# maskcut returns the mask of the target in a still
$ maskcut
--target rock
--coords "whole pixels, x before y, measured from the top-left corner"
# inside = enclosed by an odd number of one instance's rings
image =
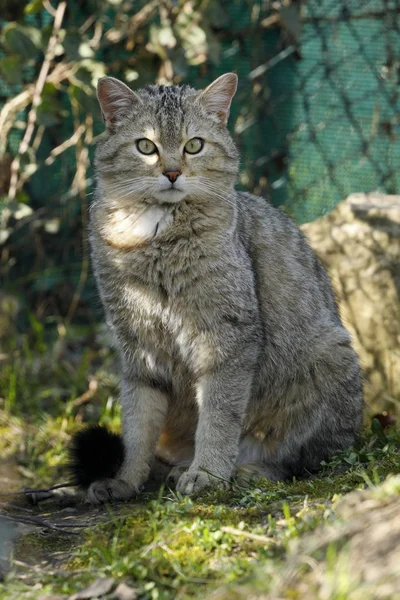
[[[91,584],[86,588],[70,596],[68,600],[89,600],[93,598],[98,598],[102,597],[111,591],[115,584],[115,580],[111,578],[98,578]]]
[[[0,581],[3,580],[10,567],[10,557],[12,553],[13,547],[14,542],[17,536],[17,526],[15,523],[11,522],[5,518],[0,516]]]
[[[138,597],[138,591],[124,583],[120,583],[114,591],[113,596],[116,600],[136,600]]]
[[[320,528],[294,545],[292,555],[288,561],[290,567],[286,573],[285,582],[289,581],[289,570],[295,574],[292,583],[293,587],[299,591],[299,600],[307,598],[311,586],[315,584],[324,597],[336,597],[335,593],[323,595],[330,587],[330,592],[339,591],[341,577],[349,593],[346,597],[352,600],[389,599],[399,598],[400,582],[400,477],[396,476],[388,479],[377,488],[352,492],[339,501],[335,510],[335,521],[333,525]],[[303,579],[298,579],[299,565],[308,561],[317,560],[311,573]],[[336,581],[332,577],[332,547],[335,547],[335,571]],[[318,556],[324,556],[324,560],[318,561]]]
[[[400,400],[400,196],[373,194],[353,194],[326,216],[302,226],[303,231],[329,271],[337,296],[340,310],[344,323],[352,335],[354,347],[359,354],[365,378],[365,396],[367,403],[377,410],[393,410],[393,401]]]
[[[224,586],[207,596],[207,600],[281,600],[292,598],[299,600],[330,600],[334,599],[359,600],[394,600],[400,597],[400,476],[392,476],[375,488],[353,492],[338,500],[333,513],[312,532],[292,539],[289,543],[288,553],[281,565],[267,563],[256,573],[256,577],[242,585]]]

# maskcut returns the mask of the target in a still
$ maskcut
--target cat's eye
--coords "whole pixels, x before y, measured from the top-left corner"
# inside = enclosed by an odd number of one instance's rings
[[[157,148],[155,144],[150,140],[146,138],[142,138],[142,139],[137,140],[136,145],[139,151],[140,152],[145,155],[149,155],[153,154],[157,152]]]
[[[203,149],[204,145],[204,140],[200,138],[196,137],[188,141],[185,146],[184,149],[185,152],[191,154],[196,154],[200,152]]]

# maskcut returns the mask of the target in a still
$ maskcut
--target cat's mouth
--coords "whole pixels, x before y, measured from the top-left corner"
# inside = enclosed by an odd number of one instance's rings
[[[167,188],[159,189],[154,195],[156,199],[162,202],[171,203],[181,202],[187,194],[187,191],[174,185]]]

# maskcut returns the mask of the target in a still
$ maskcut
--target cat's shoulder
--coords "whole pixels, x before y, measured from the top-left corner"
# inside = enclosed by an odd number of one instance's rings
[[[297,226],[291,217],[287,215],[281,207],[276,207],[271,204],[269,200],[263,197],[257,196],[247,192],[237,191],[238,204],[239,214],[246,220],[250,219],[252,221],[264,226],[280,226],[285,229],[298,230]]]

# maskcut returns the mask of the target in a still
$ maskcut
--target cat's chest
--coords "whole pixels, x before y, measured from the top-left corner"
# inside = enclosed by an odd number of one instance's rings
[[[144,242],[155,238],[163,232],[167,227],[173,223],[173,216],[169,210],[156,206],[151,206],[136,219],[132,227],[131,233],[133,237]]]
[[[155,335],[158,340],[164,331],[175,336],[190,323],[203,323],[205,317],[203,313],[211,310],[211,299],[215,297],[218,304],[218,291],[214,286],[210,289],[210,272],[213,261],[200,241],[194,237],[178,237],[177,239],[160,241],[156,239],[152,243],[115,258],[118,263],[117,277],[107,281],[109,291],[108,298],[118,312],[123,312],[133,327],[145,333],[146,340]]]
[[[215,262],[215,258],[207,238],[193,233],[186,223],[182,224],[176,216],[155,207],[153,211],[148,211],[137,220],[131,233],[137,241],[136,245],[130,247],[128,251],[113,248],[111,255],[107,252],[107,261],[112,260],[109,264],[119,275],[118,279],[124,287],[128,286],[134,291],[140,289],[143,294],[146,289],[151,297],[155,295],[165,300],[174,301],[183,295],[205,276]]]
[[[237,249],[230,237],[221,238],[221,232],[215,227],[206,227],[193,207],[175,207],[153,206],[135,216],[120,214],[113,226],[114,243],[99,244],[99,257],[103,266],[97,269],[103,284],[108,288],[108,296],[118,306],[154,319],[168,317],[176,313],[189,313],[191,317],[209,310],[232,294],[232,282],[238,282],[238,268]],[[101,276],[101,272],[110,273],[110,277]]]
[[[125,265],[123,281],[127,283],[133,291],[141,289],[141,293],[158,298],[159,302],[165,306],[174,305],[178,302],[188,302],[190,297],[201,292],[197,289],[200,283],[206,275],[210,267],[210,260],[205,249],[197,240],[182,238],[170,243],[166,242],[162,243],[155,240],[149,246],[144,246],[131,254],[130,259]]]
[[[153,240],[173,224],[174,218],[171,207],[155,206],[142,207],[138,212],[133,212],[125,208],[121,208],[113,211],[103,229],[103,234],[108,245],[113,248],[120,251],[125,252],[148,245]]]

